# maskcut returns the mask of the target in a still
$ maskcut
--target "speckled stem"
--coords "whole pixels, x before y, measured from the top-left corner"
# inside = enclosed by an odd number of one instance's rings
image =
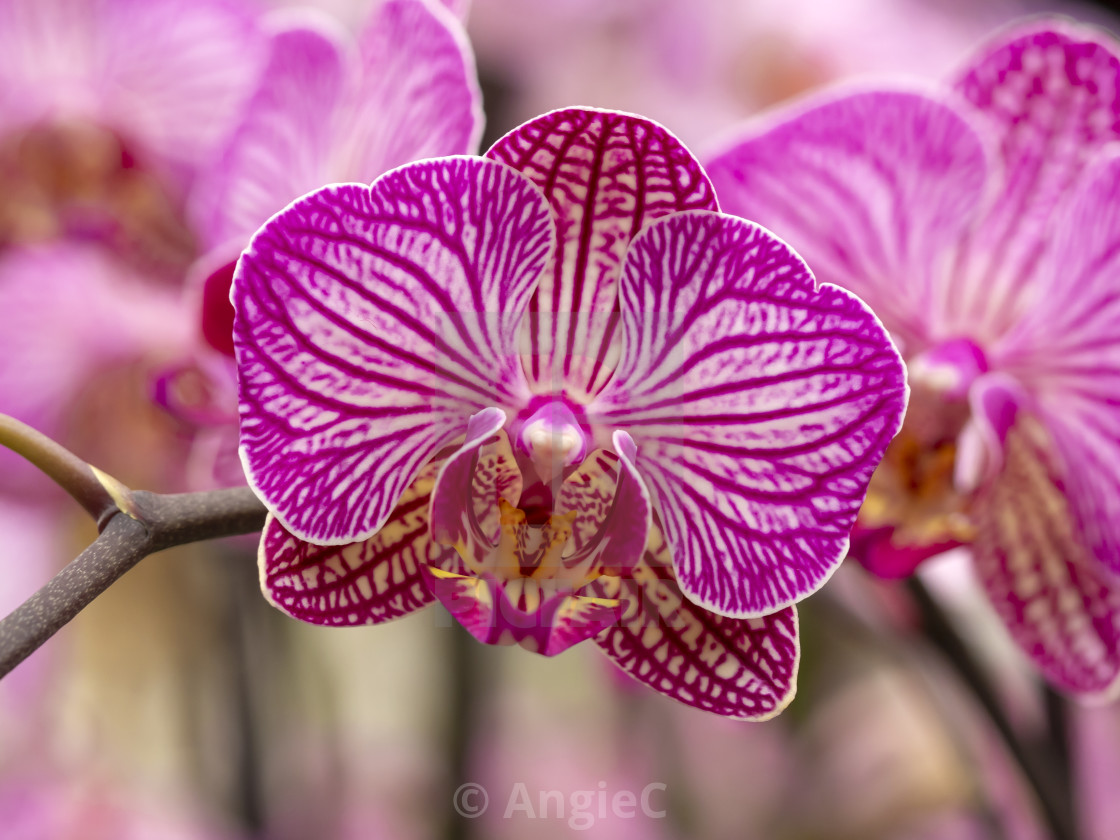
[[[129,493],[135,516],[118,512],[108,518],[98,539],[35,594],[0,622],[0,677],[6,675],[105,590],[144,557],[159,550],[191,542],[253,532],[263,528],[266,510],[247,487],[188,494],[162,495],[138,491]]]

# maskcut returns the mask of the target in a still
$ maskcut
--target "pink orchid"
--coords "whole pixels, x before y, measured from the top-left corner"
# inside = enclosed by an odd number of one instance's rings
[[[864,296],[891,330],[906,356],[914,397],[905,427],[875,477],[852,545],[863,561],[877,571],[904,575],[926,557],[962,543],[970,545],[981,582],[1015,639],[1051,683],[1081,696],[1110,695],[1120,681],[1120,276],[1116,255],[1120,244],[1120,156],[1120,45],[1105,34],[1061,20],[1040,19],[1002,34],[974,56],[951,87],[926,93],[892,88],[831,95],[777,115],[712,159],[709,168],[724,206],[789,238],[821,277]]]

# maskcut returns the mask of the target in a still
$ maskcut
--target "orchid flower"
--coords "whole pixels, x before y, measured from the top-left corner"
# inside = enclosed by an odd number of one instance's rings
[[[368,181],[401,164],[426,157],[476,152],[482,128],[481,102],[471,51],[459,22],[442,6],[428,0],[391,0],[381,4],[355,39],[312,10],[271,17],[269,60],[260,85],[219,163],[197,186],[191,203],[206,253],[194,264],[188,281],[199,303],[202,342],[190,360],[173,365],[158,382],[155,399],[194,430],[191,465],[194,486],[243,484],[244,478],[237,460],[237,405],[229,292],[236,258],[262,223],[297,197],[330,182]]]
[[[952,87],[930,92],[884,89],[833,95],[779,115],[715,156],[708,167],[725,208],[771,227],[800,249],[819,276],[863,296],[883,319],[904,351],[915,396],[905,426],[875,476],[852,541],[866,566],[884,575],[907,575],[921,560],[955,546],[970,545],[980,581],[1014,638],[1050,683],[1081,696],[1108,695],[1120,672],[1120,397],[1120,191],[1120,163],[1111,144],[1120,138],[1120,49],[1107,35],[1064,21],[1040,20],[1001,34],[970,61]]]
[[[348,625],[382,622],[438,600],[479,640],[554,655],[590,637],[635,678],[683,702],[737,718],[762,718],[778,713],[792,696],[798,655],[795,603],[821,586],[845,554],[851,527],[871,474],[900,423],[907,393],[900,359],[877,318],[851,293],[815,282],[802,261],[785,244],[754,224],[720,213],[709,180],[693,156],[664,127],[618,112],[572,109],[549,113],[510,132],[483,157],[447,157],[401,166],[371,184],[330,185],[295,202],[259,230],[238,263],[233,289],[241,420],[240,454],[249,482],[271,511],[259,548],[265,596],[289,615],[319,624]]]
[[[119,134],[133,159],[150,160],[158,167],[188,176],[210,163],[226,137],[259,75],[264,41],[248,4],[223,0],[0,0],[0,135],[8,135],[42,123],[82,121]]]

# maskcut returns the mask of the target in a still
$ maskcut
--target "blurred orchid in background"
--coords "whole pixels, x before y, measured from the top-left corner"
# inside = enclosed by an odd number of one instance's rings
[[[399,168],[371,185],[327,187],[296,202],[261,229],[239,262],[233,292],[241,406],[241,454],[251,484],[273,513],[261,544],[262,581],[273,602],[302,619],[327,624],[365,624],[401,615],[437,598],[477,639],[554,655],[591,636],[631,675],[682,701],[737,717],[762,718],[778,711],[791,696],[797,651],[794,604],[821,586],[842,558],[867,481],[899,424],[906,393],[899,357],[879,324],[858,299],[832,286],[817,287],[799,257],[759,227],[719,213],[708,179],[690,153],[659,125],[620,113],[572,109],[543,116],[509,133],[483,159],[445,158]]]
[[[476,151],[482,127],[481,107],[471,52],[458,21],[438,3],[421,0],[392,0],[378,5],[355,40],[325,16],[308,9],[277,14],[270,18],[269,56],[263,77],[219,163],[195,186],[191,204],[205,252],[188,273],[201,312],[201,343],[189,357],[169,367],[156,387],[159,401],[195,430],[190,475],[195,486],[243,484],[244,477],[236,460],[237,414],[229,291],[236,259],[254,233],[268,218],[298,197],[331,182],[370,181],[397,165],[427,157]]]
[[[1111,695],[1120,673],[1120,540],[1115,507],[1120,496],[1120,269],[1116,262],[1120,207],[1116,186],[1120,165],[1111,144],[1120,138],[1120,46],[1103,32],[1044,18],[1003,33],[970,60],[952,87],[925,92],[885,89],[833,94],[771,117],[712,159],[708,167],[725,208],[769,226],[799,249],[822,279],[852,290],[870,302],[899,342],[908,364],[914,396],[904,428],[875,476],[853,538],[853,552],[872,572],[904,576],[925,558],[961,544],[969,545],[985,590],[1014,637],[1050,682],[1082,696]]]

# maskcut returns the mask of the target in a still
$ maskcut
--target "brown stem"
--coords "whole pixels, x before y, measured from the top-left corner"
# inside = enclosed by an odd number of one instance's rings
[[[254,532],[263,528],[266,509],[247,487],[188,494],[162,495],[138,491],[130,494],[136,516],[118,513],[109,518],[97,539],[35,594],[0,622],[0,677],[4,677],[145,556],[163,549],[191,542]]]
[[[125,490],[111,478],[101,473],[54,441],[31,427],[7,415],[0,414],[0,445],[9,448],[27,459],[67,492],[93,517],[101,530],[112,515],[121,509],[118,490]]]

